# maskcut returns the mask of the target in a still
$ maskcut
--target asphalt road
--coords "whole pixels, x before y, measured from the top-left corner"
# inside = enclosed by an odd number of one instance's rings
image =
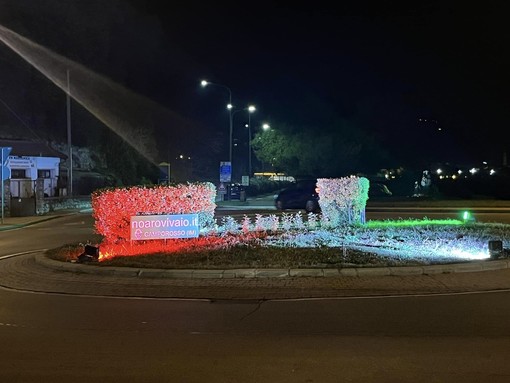
[[[70,215],[12,231],[0,232],[1,251],[0,270],[0,340],[0,381],[11,382],[238,382],[497,382],[510,382],[508,323],[510,319],[509,293],[510,269],[470,273],[411,276],[403,277],[254,279],[228,280],[166,280],[94,275],[47,269],[34,261],[33,250],[86,240],[93,236],[92,221],[88,215]],[[228,292],[232,297],[244,291],[244,299],[228,299]],[[199,299],[200,296],[213,296],[216,291],[218,298]],[[262,291],[267,298],[248,298],[260,296]]]
[[[0,352],[0,379],[6,382],[202,382],[482,382],[508,382],[510,378],[508,321],[510,317],[508,292],[462,295],[422,296],[252,302],[114,298],[23,293],[0,290],[1,308],[0,340],[4,346]]]

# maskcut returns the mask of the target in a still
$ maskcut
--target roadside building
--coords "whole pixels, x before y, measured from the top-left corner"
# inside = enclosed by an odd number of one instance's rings
[[[33,197],[37,191],[44,197],[52,197],[58,195],[58,181],[60,174],[60,163],[68,157],[64,154],[52,148],[47,144],[43,142],[18,140],[0,140],[0,147],[11,147],[12,149],[7,159],[6,168],[9,173],[5,185],[9,191],[10,197],[17,198],[26,198]]]
[[[63,188],[59,181],[61,161],[68,157],[64,154],[52,148],[45,142],[18,140],[0,140],[0,147],[8,147],[12,148],[5,164],[4,170],[8,173],[3,175],[5,180],[3,186],[5,207],[9,210],[12,216],[17,215],[26,215],[35,214],[37,202],[49,197],[54,197],[62,193]]]

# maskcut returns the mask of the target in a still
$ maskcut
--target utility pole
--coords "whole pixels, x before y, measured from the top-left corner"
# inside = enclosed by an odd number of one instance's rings
[[[72,151],[71,128],[71,116],[70,83],[70,79],[69,68],[67,71],[67,94],[66,98],[67,102],[67,137],[68,153],[69,151],[68,158],[68,191],[67,195],[72,197],[73,193],[73,173],[72,175],[73,168]]]

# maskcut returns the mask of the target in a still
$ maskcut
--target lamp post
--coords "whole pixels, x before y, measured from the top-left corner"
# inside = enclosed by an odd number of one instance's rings
[[[271,129],[270,125],[267,123],[263,123],[262,126],[263,131],[267,131]],[[265,164],[263,160],[261,160],[262,170],[263,173],[265,173]]]
[[[227,104],[227,108],[229,112],[229,161],[231,165],[231,170],[232,168],[232,156],[233,134],[233,115],[232,111],[233,107],[232,102],[232,93],[230,88],[224,85],[207,81],[208,80],[202,80],[201,82],[201,86],[205,88],[207,85],[215,86],[223,88],[227,90],[229,95],[229,103]]]
[[[232,118],[237,113],[243,111],[248,111],[248,122],[249,123],[244,126],[248,128],[248,135],[249,133],[248,142],[249,151],[248,162],[248,170],[250,174],[251,172],[251,131],[250,129],[251,121],[250,117],[252,112],[256,111],[256,107],[254,105],[250,105],[245,108],[232,111]]]
[[[67,75],[67,82],[66,101],[67,109],[66,107],[67,119],[67,141],[69,154],[68,163],[68,185],[67,195],[72,198],[73,192],[73,161],[72,157],[73,153],[72,149],[71,128],[71,115],[70,84],[70,75],[68,69],[66,73]]]
[[[251,114],[256,111],[256,110],[255,106],[251,105],[247,108],[248,112],[248,146],[249,150],[248,157],[248,176],[251,177],[252,171],[252,153],[251,144]]]

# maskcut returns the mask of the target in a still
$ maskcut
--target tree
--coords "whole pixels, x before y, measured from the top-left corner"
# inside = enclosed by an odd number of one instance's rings
[[[252,142],[252,148],[258,160],[262,162],[270,164],[273,170],[277,172],[283,171],[290,166],[289,165],[288,161],[292,154],[292,149],[288,142],[290,137],[281,131],[277,130],[271,130],[256,134]]]
[[[144,182],[144,180],[149,179],[154,182],[157,181],[159,170],[156,165],[152,164],[147,158],[138,152],[130,145],[115,133],[108,130],[104,132],[103,138],[101,141],[106,164],[106,171],[116,179],[118,184],[125,186],[138,185]]]
[[[386,157],[385,153],[377,144],[374,138],[368,135],[354,123],[345,120],[341,120],[327,128],[304,128],[299,129],[284,126],[269,131],[257,133],[252,142],[252,147],[257,158],[263,162],[270,163],[274,170],[296,175],[311,175],[319,177],[338,177],[361,172],[372,171],[382,167],[382,162]]]

